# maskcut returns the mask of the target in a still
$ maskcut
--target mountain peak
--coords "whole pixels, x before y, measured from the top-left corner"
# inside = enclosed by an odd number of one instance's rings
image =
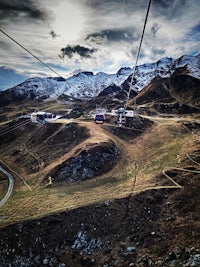
[[[48,99],[58,98],[61,95],[66,95],[81,99],[94,97],[100,94],[105,89],[114,84],[119,88],[126,90],[129,88],[132,74],[132,68],[128,67],[121,67],[116,74],[107,74],[103,72],[100,72],[94,75],[94,73],[89,71],[84,71],[70,77],[65,80],[58,77],[56,78],[31,78],[11,89],[15,95],[34,96],[37,98]],[[199,55],[195,56],[185,55],[177,59],[174,59],[170,57],[166,57],[162,58],[156,62],[143,64],[137,66],[132,87],[131,89],[137,92],[141,91],[146,86],[150,83],[153,78],[158,77],[164,78],[171,77],[173,73],[177,75],[182,74],[187,74],[199,79],[200,77],[200,64]]]
[[[123,67],[119,69],[117,73],[117,75],[122,75],[126,74],[126,73],[131,71],[132,69],[129,67]]]
[[[84,72],[80,72],[78,73],[73,75],[73,77],[79,77],[84,75],[88,76],[92,76],[95,74],[93,72],[87,71],[82,71]]]

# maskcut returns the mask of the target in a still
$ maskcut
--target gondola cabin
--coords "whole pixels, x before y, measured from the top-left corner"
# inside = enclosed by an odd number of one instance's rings
[[[56,119],[57,118],[56,115],[52,114],[53,113],[48,113],[40,111],[36,112],[33,112],[31,115],[31,121],[35,123],[45,123],[53,119]]]
[[[103,114],[95,114],[94,120],[96,124],[103,124],[105,121],[105,115]]]

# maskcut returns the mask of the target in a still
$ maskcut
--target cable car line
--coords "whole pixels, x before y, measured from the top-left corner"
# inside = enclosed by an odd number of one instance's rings
[[[138,61],[141,48],[143,39],[146,26],[149,12],[151,4],[151,0],[149,0],[149,1],[146,14],[145,20],[142,33],[139,46],[137,54],[136,59],[135,65],[133,69],[133,73],[132,75],[130,84],[128,93],[127,98],[127,99],[125,106],[125,110],[127,106],[127,104],[129,100],[131,89],[133,82],[133,81],[135,74],[136,69]]]
[[[136,57],[136,61],[134,66],[133,71],[131,78],[131,82],[130,83],[126,101],[124,101],[124,106],[119,107],[117,110],[114,110],[115,114],[114,116],[117,116],[118,120],[117,120],[119,128],[120,127],[122,127],[122,125],[126,123],[127,117],[135,117],[136,113],[136,97],[135,100],[134,109],[130,115],[130,113],[127,109],[128,102],[130,97],[131,88],[133,83],[133,80],[135,75],[136,69],[138,62],[139,57],[142,44],[143,39],[146,26],[149,13],[151,4],[151,0],[149,0],[149,1],[145,18],[143,29],[139,45]]]
[[[4,132],[6,132],[10,130],[12,130],[12,128],[14,128],[25,123],[27,121],[22,121],[14,125],[10,126],[6,127],[8,128],[2,129],[2,131],[0,131],[0,135]]]
[[[22,126],[24,126],[29,123],[30,123],[30,121],[26,121],[25,123],[19,125],[15,125],[17,126],[11,129],[8,129],[8,130],[1,133],[0,132],[0,136],[2,136],[11,132],[17,129]]]
[[[0,133],[0,136],[2,136],[9,133],[10,132],[11,132],[16,129],[22,126],[24,126],[29,123],[30,123],[30,120],[29,120],[27,121],[26,121],[17,125],[13,128],[3,131]]]
[[[63,78],[65,81],[65,78],[57,72],[51,67],[40,59],[38,56],[34,55],[31,51],[26,48],[21,44],[9,35],[4,31],[1,28],[0,31],[1,32],[14,42],[28,53],[42,64],[49,69],[55,74],[59,77]]]
[[[7,128],[2,130],[0,133],[0,135],[5,134],[7,132],[13,131],[14,129],[24,125],[29,122],[29,120],[27,121],[28,120],[20,122],[18,124],[8,127]]]

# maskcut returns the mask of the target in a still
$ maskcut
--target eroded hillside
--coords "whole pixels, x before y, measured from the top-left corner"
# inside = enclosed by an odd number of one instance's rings
[[[2,140],[1,145],[1,164],[13,174],[15,181],[15,187],[11,198],[0,208],[1,239],[0,260],[1,266],[5,266],[9,263],[15,266],[29,266],[66,266],[70,267],[93,266],[172,266],[198,266],[199,244],[199,214],[198,209],[199,195],[200,156],[199,119],[192,116],[182,117],[150,117],[137,115],[128,122],[128,127],[119,127],[106,123],[102,126],[96,125],[88,119],[62,119],[52,124],[36,125],[27,120],[10,122],[9,128],[7,124],[1,125]],[[1,184],[1,196],[5,191],[6,187],[5,176]],[[15,129],[8,136],[6,129]],[[52,185],[47,179],[52,176]],[[24,182],[28,183],[28,188]]]

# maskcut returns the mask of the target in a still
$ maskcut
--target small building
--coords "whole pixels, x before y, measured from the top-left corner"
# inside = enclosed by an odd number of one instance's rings
[[[31,121],[35,123],[45,123],[53,119],[57,119],[59,117],[55,115],[54,114],[41,111],[37,111],[39,112],[33,112],[31,115]]]

